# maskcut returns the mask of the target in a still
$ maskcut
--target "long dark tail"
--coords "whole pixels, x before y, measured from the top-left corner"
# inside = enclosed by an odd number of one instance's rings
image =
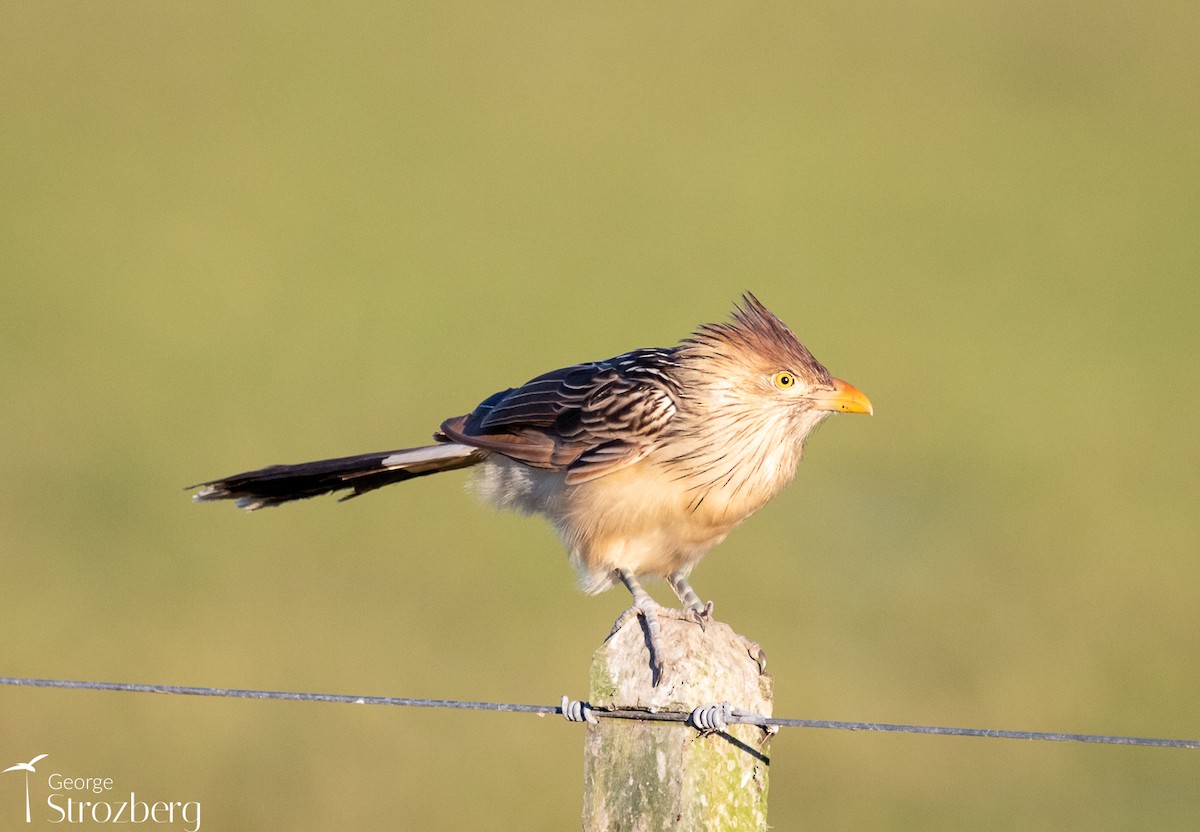
[[[275,465],[192,486],[202,489],[192,496],[195,501],[236,500],[239,507],[252,510],[346,489],[354,491],[341,499],[348,499],[383,486],[422,476],[475,465],[485,459],[485,454],[474,448],[451,442],[436,445],[287,465]]]

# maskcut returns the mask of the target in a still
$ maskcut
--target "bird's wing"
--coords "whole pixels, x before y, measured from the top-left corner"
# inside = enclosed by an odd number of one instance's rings
[[[641,349],[609,360],[571,366],[542,375],[517,388],[497,393],[480,404],[472,413],[445,421],[440,430],[451,440],[503,455],[537,468],[567,472],[568,484],[583,482],[613,472],[642,458],[676,412],[681,392],[669,369],[673,366],[673,349]]]

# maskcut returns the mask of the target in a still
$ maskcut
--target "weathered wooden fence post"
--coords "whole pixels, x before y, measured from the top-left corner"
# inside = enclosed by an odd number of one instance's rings
[[[766,830],[769,735],[754,725],[730,725],[727,732],[701,736],[688,724],[618,719],[602,719],[586,728],[583,832],[614,832]],[[632,620],[594,653],[591,669],[590,702],[593,708],[669,711],[690,711],[699,706],[726,701],[739,708],[770,717],[772,705],[772,678],[762,673],[735,632],[722,622],[708,622],[704,629],[692,622],[663,620],[661,644],[665,671],[659,686],[653,686],[641,621]]]

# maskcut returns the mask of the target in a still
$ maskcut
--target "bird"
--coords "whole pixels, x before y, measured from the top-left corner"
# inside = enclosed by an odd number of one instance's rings
[[[659,618],[691,619],[701,624],[712,618],[713,604],[702,601],[688,580],[695,565],[728,534],[780,492],[795,475],[808,437],[832,413],[874,413],[870,399],[853,385],[831,375],[778,316],[747,291],[726,322],[702,324],[674,347],[636,349],[611,358],[563,367],[487,397],[469,413],[443,420],[431,445],[294,464],[274,465],[189,486],[198,502],[229,500],[250,511],[343,490],[343,501],[397,482],[458,469],[474,468],[473,490],[495,508],[544,516],[555,529],[586,592],[593,595],[621,583],[631,593],[632,605],[616,621],[609,637],[634,616],[642,620],[655,683],[662,677]],[[646,577],[664,578],[682,605],[680,609],[661,607],[640,584]],[[765,673],[765,655],[757,644],[744,638],[748,650]]]

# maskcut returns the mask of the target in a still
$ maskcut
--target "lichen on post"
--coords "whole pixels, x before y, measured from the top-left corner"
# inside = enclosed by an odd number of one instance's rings
[[[603,718],[586,728],[583,832],[651,832],[655,830],[766,830],[769,735],[756,725],[730,725],[727,731],[703,735],[687,724]],[[722,622],[708,621],[703,628],[691,621],[661,620],[660,648],[665,673],[657,686],[653,685],[648,651],[640,620],[633,619],[594,653],[591,668],[590,705],[597,709],[689,712],[697,707],[723,701],[743,710],[770,717],[772,705],[772,677],[761,673],[743,640]]]

